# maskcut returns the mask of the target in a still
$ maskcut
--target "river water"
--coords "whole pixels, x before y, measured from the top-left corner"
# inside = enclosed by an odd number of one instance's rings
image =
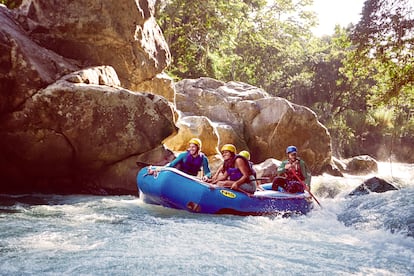
[[[348,193],[370,176],[347,176],[343,178],[328,176],[313,177],[312,191],[324,208],[316,206],[308,215],[285,218],[281,216],[271,217],[243,217],[228,215],[201,215],[145,204],[135,196],[35,195],[0,195],[0,275],[7,275],[414,275],[414,164],[381,164],[378,176],[391,182],[401,189],[394,191],[349,197]]]

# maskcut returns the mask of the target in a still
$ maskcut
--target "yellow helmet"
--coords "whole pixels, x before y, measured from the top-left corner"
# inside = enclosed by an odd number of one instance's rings
[[[194,144],[198,146],[199,149],[201,149],[202,143],[200,139],[196,138],[192,138],[188,143],[190,144]]]
[[[236,147],[232,144],[226,144],[222,146],[221,151],[221,152],[225,151],[229,151],[235,154],[236,152]]]
[[[239,151],[239,155],[243,156],[244,157],[248,160],[250,160],[250,153],[248,151],[244,150],[240,152]]]

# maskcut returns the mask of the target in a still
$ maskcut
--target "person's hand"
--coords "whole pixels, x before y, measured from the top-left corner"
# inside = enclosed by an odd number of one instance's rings
[[[291,168],[292,164],[291,163],[287,163],[286,165],[285,163],[285,170],[289,170]]]
[[[151,169],[151,165],[149,168],[148,166],[147,173],[147,174],[152,175],[156,173],[156,170],[155,169]]]
[[[257,185],[256,191],[264,191],[265,189],[259,185]]]
[[[237,184],[235,183],[233,183],[230,188],[230,189],[237,190],[238,188]]]
[[[202,179],[202,181],[206,182],[210,182],[211,180],[208,176],[204,176],[200,179]]]

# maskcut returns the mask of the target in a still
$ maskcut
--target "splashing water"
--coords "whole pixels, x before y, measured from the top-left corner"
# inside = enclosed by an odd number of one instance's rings
[[[328,176],[314,177],[312,189],[322,205],[322,209],[317,206],[309,215],[285,218],[281,216],[265,217],[243,217],[227,215],[201,215],[145,204],[138,198],[131,196],[113,196],[109,197],[76,195],[70,196],[46,195],[0,195],[0,275],[117,275],[121,274],[136,275],[259,275],[414,275],[414,186],[411,180],[414,174],[414,166],[410,164],[393,164],[391,176],[388,163],[381,163],[378,176],[397,186],[400,190],[350,197],[348,193],[371,176],[347,176],[343,178]]]

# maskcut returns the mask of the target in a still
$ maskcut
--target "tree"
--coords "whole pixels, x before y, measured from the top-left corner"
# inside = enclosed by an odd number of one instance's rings
[[[335,156],[346,156],[358,154],[366,127],[365,119],[367,111],[367,103],[366,99],[370,92],[369,88],[374,82],[370,79],[356,79],[348,73],[347,61],[352,52],[353,46],[349,36],[350,32],[349,28],[342,28],[336,25],[335,32],[332,36],[326,36],[321,39],[316,47],[313,60],[310,66],[313,73],[311,85],[306,97],[299,103],[310,107],[317,113],[319,120],[330,130],[334,152]]]
[[[234,51],[238,60],[237,64],[234,64],[232,70],[232,77],[238,80],[250,83],[260,87],[274,95],[285,97],[291,100],[295,100],[296,91],[300,90],[308,85],[312,73],[307,65],[308,60],[311,58],[312,44],[312,36],[310,28],[316,24],[315,15],[311,12],[306,11],[306,7],[311,4],[311,1],[302,1],[283,0],[279,1],[272,1],[270,5],[264,7],[253,16],[252,21],[243,32],[239,32],[237,37]]]
[[[170,49],[173,60],[169,72],[179,79],[184,78],[196,78],[202,76],[209,76],[214,78],[216,75],[217,64],[213,64],[214,61],[212,57],[221,51],[225,51],[231,46],[234,35],[234,31],[239,28],[243,29],[244,19],[248,17],[250,12],[265,5],[266,1],[262,0],[246,0],[242,1],[230,0],[231,1],[219,0],[191,1],[186,0],[173,0],[169,1],[159,1],[157,5],[159,22]]]
[[[365,0],[361,19],[354,29],[351,38],[356,48],[353,54],[353,58],[349,60],[349,66],[359,79],[373,78],[376,84],[371,87],[371,96],[368,100],[373,125],[382,128],[382,134],[390,138],[389,140],[390,156],[393,151],[395,140],[414,142],[412,132],[414,128],[413,110],[414,102],[414,7],[412,1],[402,0]],[[379,121],[384,117],[377,115],[385,112],[378,112],[378,110],[392,111],[392,122],[386,128]]]
[[[277,0],[273,1],[257,0],[231,1],[217,0],[206,0],[199,3],[187,0],[172,0],[159,2],[159,22],[169,45],[173,60],[172,64],[168,71],[178,78],[194,78],[202,76],[207,76],[226,81],[234,80],[244,82],[261,87],[273,94],[290,91],[301,78],[309,79],[309,74],[301,75],[306,57],[305,51],[311,36],[310,28],[315,24],[315,15],[304,8],[311,4],[312,0]]]
[[[356,47],[354,62],[356,66],[363,68],[365,75],[371,75],[375,76],[379,84],[376,88],[376,96],[374,100],[382,101],[386,103],[394,98],[405,97],[403,93],[407,92],[407,88],[413,87],[414,81],[414,13],[413,4],[407,0],[367,0],[364,4],[361,21],[356,25],[351,38]]]

